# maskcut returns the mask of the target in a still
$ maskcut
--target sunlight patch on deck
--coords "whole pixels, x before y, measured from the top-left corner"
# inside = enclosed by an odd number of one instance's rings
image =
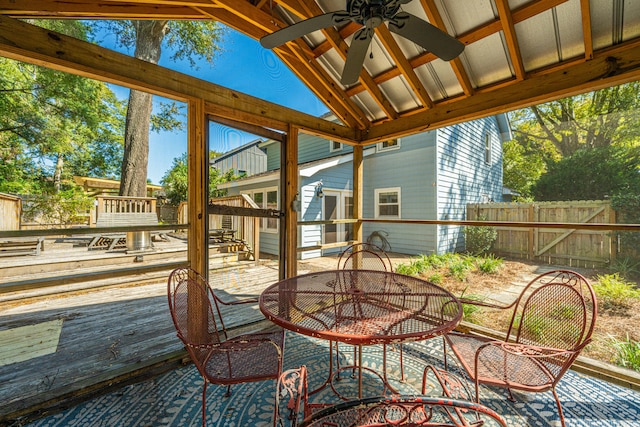
[[[56,352],[62,328],[63,318],[51,321],[25,326],[0,331],[0,341],[2,345],[0,348],[0,366],[2,366],[24,361],[37,357],[49,354]]]

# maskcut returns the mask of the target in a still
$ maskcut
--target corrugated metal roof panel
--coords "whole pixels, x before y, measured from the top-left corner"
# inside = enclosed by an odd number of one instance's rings
[[[484,86],[508,79],[513,76],[507,53],[507,49],[503,43],[501,33],[496,33],[467,46],[461,56],[465,65],[465,69],[469,75],[471,80],[475,87]]]

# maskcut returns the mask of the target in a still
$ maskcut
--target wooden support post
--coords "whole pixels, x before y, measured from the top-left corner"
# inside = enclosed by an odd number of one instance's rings
[[[188,259],[191,267],[206,277],[208,276],[207,230],[208,182],[208,143],[206,139],[206,119],[204,113],[204,101],[200,99],[188,101],[188,180],[189,184],[188,193],[188,211],[190,227],[188,231]]]
[[[297,229],[298,213],[294,208],[294,201],[298,193],[298,136],[299,128],[290,124],[286,141],[285,151],[284,167],[281,169],[284,173],[284,181],[283,196],[284,206],[280,209],[285,212],[285,231],[281,230],[285,235],[285,261],[286,277],[292,277],[297,275],[297,252],[298,234]]]
[[[187,255],[190,266],[204,277],[208,277],[208,238],[207,234],[208,178],[208,144],[206,136],[206,118],[204,112],[204,101],[200,99],[188,101],[188,218],[190,226],[188,230]],[[188,331],[191,340],[198,342],[204,342],[207,332],[207,304],[202,299],[202,293],[196,288],[190,289],[188,298],[189,314]]]
[[[353,201],[353,218],[359,221],[353,224],[353,240],[360,242],[363,242],[362,222],[361,222],[363,210],[363,145],[355,145],[353,148],[353,195],[352,193]]]

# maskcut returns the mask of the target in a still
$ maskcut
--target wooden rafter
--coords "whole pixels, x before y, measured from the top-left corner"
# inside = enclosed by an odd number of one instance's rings
[[[461,59],[458,57],[449,62],[465,95],[472,95],[474,91],[467,73],[464,69]],[[442,30],[446,31],[446,27],[441,15],[437,8],[434,0],[420,0],[430,22],[434,25]]]
[[[520,80],[524,79],[525,75],[525,71],[520,51],[512,15],[510,8],[509,10],[508,0],[495,0],[502,26],[502,30],[505,37],[509,54],[516,78]]]
[[[593,58],[593,41],[591,23],[591,13],[590,4],[589,0],[581,0],[581,4],[582,26],[584,43],[585,57],[588,60]]]

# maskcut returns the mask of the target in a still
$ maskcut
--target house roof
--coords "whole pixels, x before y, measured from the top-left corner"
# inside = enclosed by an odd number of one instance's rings
[[[390,31],[384,24],[376,28],[371,48],[372,58],[367,57],[358,82],[349,86],[340,84],[340,76],[353,35],[361,26],[352,22],[339,28],[331,27],[288,43],[273,50],[283,61],[328,107],[345,126],[356,130],[357,142],[365,144],[510,110],[566,96],[640,79],[640,2],[626,0],[485,0],[463,1],[437,0],[413,0],[401,6],[403,10],[419,17],[446,31],[465,45],[464,52],[454,60],[446,62]],[[257,40],[298,20],[345,8],[346,1],[328,0],[303,1],[291,0],[44,0],[25,2],[0,0],[0,15],[18,18],[158,19],[215,19]]]

